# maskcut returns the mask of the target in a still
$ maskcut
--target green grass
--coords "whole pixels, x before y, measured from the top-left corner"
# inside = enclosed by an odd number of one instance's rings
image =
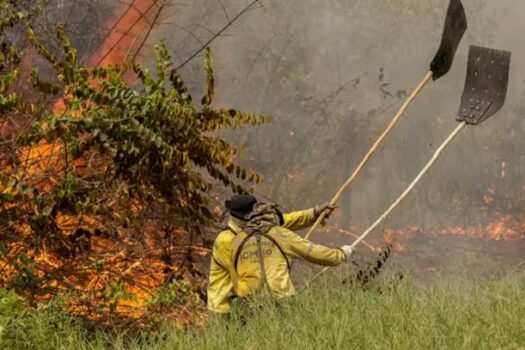
[[[183,332],[169,328],[159,330],[157,335],[120,332],[88,332],[72,319],[62,315],[53,306],[29,313],[17,311],[0,303],[0,312],[9,312],[19,315],[9,320],[5,316],[0,318],[1,325],[0,349],[234,349],[479,349],[512,349],[525,348],[525,281],[521,278],[515,276],[495,281],[475,281],[470,278],[459,278],[438,282],[426,287],[419,286],[408,279],[398,282],[383,282],[366,290],[339,285],[335,286],[324,280],[324,285],[302,292],[297,296],[277,306],[270,305],[241,319],[237,313],[229,319],[214,319],[205,327]]]

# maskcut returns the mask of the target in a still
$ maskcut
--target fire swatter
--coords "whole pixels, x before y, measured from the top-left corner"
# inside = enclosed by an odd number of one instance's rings
[[[456,119],[459,123],[452,132],[435,152],[433,156],[416,177],[405,190],[379,218],[351,245],[353,249],[360,243],[382,223],[400,204],[415,187],[441,156],[443,152],[467,125],[479,125],[499,111],[504,104],[508,87],[511,52],[475,46],[470,46],[466,80],[459,110]],[[313,277],[309,283],[315,280],[329,268],[325,268]]]

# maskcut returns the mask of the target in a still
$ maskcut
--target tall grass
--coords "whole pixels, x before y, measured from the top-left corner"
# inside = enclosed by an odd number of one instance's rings
[[[470,279],[441,280],[429,286],[419,286],[409,279],[398,282],[384,281],[368,289],[350,287],[325,281],[315,288],[304,291],[279,305],[270,304],[255,312],[234,312],[229,319],[212,319],[206,327],[183,331],[173,329],[167,326],[156,334],[107,333],[101,332],[88,333],[71,320],[59,318],[64,325],[55,334],[51,334],[57,325],[56,316],[47,312],[38,311],[31,316],[25,315],[26,323],[36,325],[15,329],[4,325],[0,341],[0,349],[29,349],[29,343],[36,349],[288,349],[509,349],[525,348],[525,283],[523,279],[514,276],[496,281],[483,282]],[[52,321],[46,330],[45,322]]]

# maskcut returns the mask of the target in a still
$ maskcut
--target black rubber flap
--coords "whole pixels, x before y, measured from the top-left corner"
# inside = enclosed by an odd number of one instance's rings
[[[462,97],[461,104],[457,117],[457,121],[463,121],[474,125],[479,124],[487,119],[497,112],[504,104],[507,92],[511,57],[511,52],[475,46],[470,46],[466,80]]]
[[[464,8],[460,0],[451,0],[448,8],[441,44],[433,60],[430,65],[430,68],[433,73],[433,78],[435,81],[448,73],[452,65],[456,51],[467,28],[467,20]]]

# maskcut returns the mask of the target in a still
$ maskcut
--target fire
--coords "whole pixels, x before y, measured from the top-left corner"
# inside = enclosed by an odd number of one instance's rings
[[[133,318],[140,318],[146,311],[147,302],[151,299],[155,289],[165,281],[167,273],[172,273],[177,271],[168,271],[164,258],[165,254],[154,239],[159,227],[152,226],[144,229],[143,247],[133,240],[119,243],[108,236],[92,233],[102,226],[93,218],[85,216],[79,217],[70,217],[58,213],[56,222],[57,226],[62,232],[65,241],[74,242],[75,251],[66,253],[75,255],[75,259],[65,258],[63,252],[52,253],[45,247],[38,252],[29,253],[41,268],[39,275],[75,276],[60,282],[63,286],[74,285],[76,290],[86,292],[103,299],[103,289],[113,280],[123,280],[127,294],[132,296],[119,302],[115,311],[120,314]],[[149,20],[162,9],[163,0],[133,0],[123,12],[112,19],[108,26],[112,28],[97,51],[88,59],[88,65],[95,67],[102,67],[125,62],[137,43],[149,32],[154,24]],[[43,192],[50,192],[66,166],[63,154],[63,145],[43,143],[33,147],[21,150],[19,158],[24,167],[13,177],[28,179]],[[27,250],[22,241],[8,245],[9,259],[16,259],[18,253]],[[188,244],[176,248],[183,251],[178,255],[186,256],[188,251],[197,254],[207,254],[206,249]],[[75,304],[70,306],[75,312],[89,316],[89,306],[84,304]],[[53,113],[61,113],[65,108],[63,99],[58,99],[53,106]],[[84,172],[88,167],[85,161],[81,160],[72,165]],[[14,228],[19,232],[29,231],[27,225],[21,224]],[[46,287],[61,289],[57,281]],[[79,229],[88,232],[84,235],[75,236]],[[134,283],[126,283],[127,277],[133,277]],[[136,252],[137,256],[127,256],[130,250]],[[186,233],[175,230],[174,235],[182,235]],[[9,275],[9,271],[4,270],[4,277]],[[87,247],[89,254],[85,252],[83,247]],[[106,273],[98,273],[97,268]]]
[[[113,19],[111,24],[113,28],[107,36],[97,52],[89,58],[89,65],[94,66],[105,67],[113,64],[125,62],[134,45],[143,34],[149,30],[151,25],[148,17],[155,9],[159,9],[163,2],[162,0],[134,0],[117,20]]]
[[[88,65],[96,67],[102,67],[125,62],[132,47],[139,37],[141,37],[146,29],[153,24],[148,21],[148,13],[156,7],[163,1],[155,0],[134,0],[119,18],[113,18],[109,24],[113,27],[100,46],[99,50],[92,55],[88,61]],[[62,162],[61,159],[62,145],[56,144],[47,144],[43,143],[30,149],[26,150],[21,153],[21,161],[25,164],[29,164],[29,169],[26,169],[26,173],[39,175],[51,171],[59,171]],[[60,99],[55,102],[53,109],[53,113],[60,113],[65,107],[63,99]],[[45,190],[50,190],[52,183],[43,183]]]
[[[463,237],[477,239],[481,239],[506,242],[513,242],[525,240],[525,218],[508,214],[504,214],[486,224],[479,224],[463,226],[454,226],[448,227],[432,232],[427,232],[415,226],[404,229],[392,230],[394,229],[388,229],[384,232],[382,240],[384,244],[394,244],[394,249],[398,252],[403,252],[408,251],[409,241],[417,235],[437,235]]]
[[[396,233],[395,231],[391,229],[387,229],[384,234],[383,237],[383,243],[386,245],[392,245],[394,251],[399,252],[405,252],[407,248],[405,244],[401,243],[397,240],[395,239],[396,237]],[[403,233],[410,236],[414,234],[414,228],[411,228]]]
[[[162,6],[162,0],[133,0],[121,15],[110,20],[108,24],[112,28],[101,44],[98,50],[88,59],[88,65],[95,67],[106,67],[115,64],[122,63],[126,61],[134,43],[144,34],[144,31],[150,30],[154,23],[149,23],[148,16],[151,11],[157,7]],[[25,163],[29,164],[29,169],[26,169],[26,173],[39,175],[51,171],[57,172],[63,168],[63,161],[61,156],[62,150],[62,145],[58,144],[41,144],[22,153],[21,160]],[[63,99],[60,99],[55,102],[53,109],[53,113],[60,113],[65,107]],[[86,164],[81,160],[74,166],[85,168]],[[45,189],[48,190],[52,187],[52,183],[44,183]],[[52,176],[47,176],[48,180],[52,181]]]
[[[463,227],[452,227],[440,230],[438,234],[460,236],[486,239],[498,241],[516,241],[525,239],[525,220],[521,220],[511,215],[504,215],[486,225],[477,224],[479,225]]]

